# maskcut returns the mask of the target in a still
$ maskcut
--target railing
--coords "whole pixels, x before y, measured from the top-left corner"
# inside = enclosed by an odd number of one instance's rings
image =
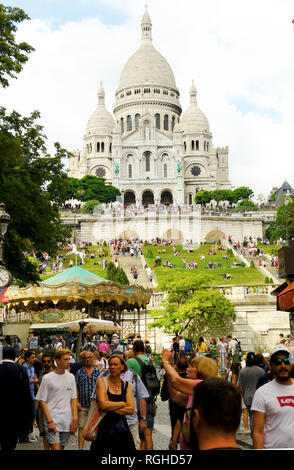
[[[268,284],[270,285],[262,285],[256,284],[252,285],[246,284],[248,285],[225,285],[219,286],[205,287],[208,289],[219,290],[223,295],[227,297],[231,300],[247,300],[258,297],[261,299],[267,299],[275,302],[275,298],[271,294],[272,290],[276,288],[276,285]],[[158,308],[160,305],[161,301],[167,299],[167,293],[158,291],[159,292],[154,292],[149,305]]]

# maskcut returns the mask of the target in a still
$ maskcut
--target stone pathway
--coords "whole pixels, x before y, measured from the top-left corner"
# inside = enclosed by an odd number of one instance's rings
[[[153,434],[153,438],[154,450],[168,450],[170,438],[170,423],[168,407],[168,401],[163,402],[158,398],[158,405]],[[25,450],[29,451],[38,450],[43,450],[43,443],[42,438],[39,437],[37,442],[18,444],[16,450]],[[240,448],[244,449],[244,450],[252,448],[252,442],[251,435],[238,433],[237,436],[237,442]],[[71,437],[70,440],[65,450],[78,450],[78,444],[77,433]],[[84,450],[89,450],[91,443],[89,442],[85,442]],[[241,432],[243,429],[243,425],[241,422]]]
[[[150,288],[152,285],[149,280],[149,278],[146,271],[142,265],[140,254],[136,259],[135,255],[131,256],[128,252],[124,256],[120,253],[118,257],[119,266],[124,270],[129,280],[130,284],[136,284],[140,285],[145,288]],[[132,265],[136,267],[138,276],[136,283],[131,272]]]

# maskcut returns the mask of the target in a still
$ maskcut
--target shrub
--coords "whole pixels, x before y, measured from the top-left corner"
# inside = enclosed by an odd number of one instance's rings
[[[255,265],[253,259],[250,263],[250,268],[255,268]]]

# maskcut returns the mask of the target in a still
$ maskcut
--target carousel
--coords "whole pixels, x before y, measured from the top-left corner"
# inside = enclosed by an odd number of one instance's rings
[[[141,323],[136,320],[143,311],[146,317],[147,305],[151,299],[152,291],[137,285],[121,285],[115,282],[107,280],[78,266],[75,266],[53,276],[37,285],[31,285],[21,288],[14,285],[10,286],[7,292],[9,299],[7,306],[7,320],[17,316],[20,320],[30,324],[30,330],[51,329],[58,331],[68,328],[71,330],[78,323],[80,332],[93,319],[99,320],[95,325],[95,332],[119,333],[122,337],[124,333],[123,325],[125,314],[133,313],[134,319],[134,334],[139,333],[136,329],[136,325]]]

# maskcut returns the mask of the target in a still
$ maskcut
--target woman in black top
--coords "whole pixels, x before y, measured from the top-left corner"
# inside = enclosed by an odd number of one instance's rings
[[[110,357],[109,364],[110,375],[107,378],[107,389],[103,379],[98,379],[96,387],[96,394],[98,407],[107,413],[98,426],[97,439],[91,444],[91,451],[100,454],[112,453],[127,454],[136,450],[133,439],[126,420],[126,415],[133,414],[134,410],[134,402],[132,388],[128,382],[123,382],[120,378],[121,374],[127,370],[127,366],[122,356],[118,354]]]

